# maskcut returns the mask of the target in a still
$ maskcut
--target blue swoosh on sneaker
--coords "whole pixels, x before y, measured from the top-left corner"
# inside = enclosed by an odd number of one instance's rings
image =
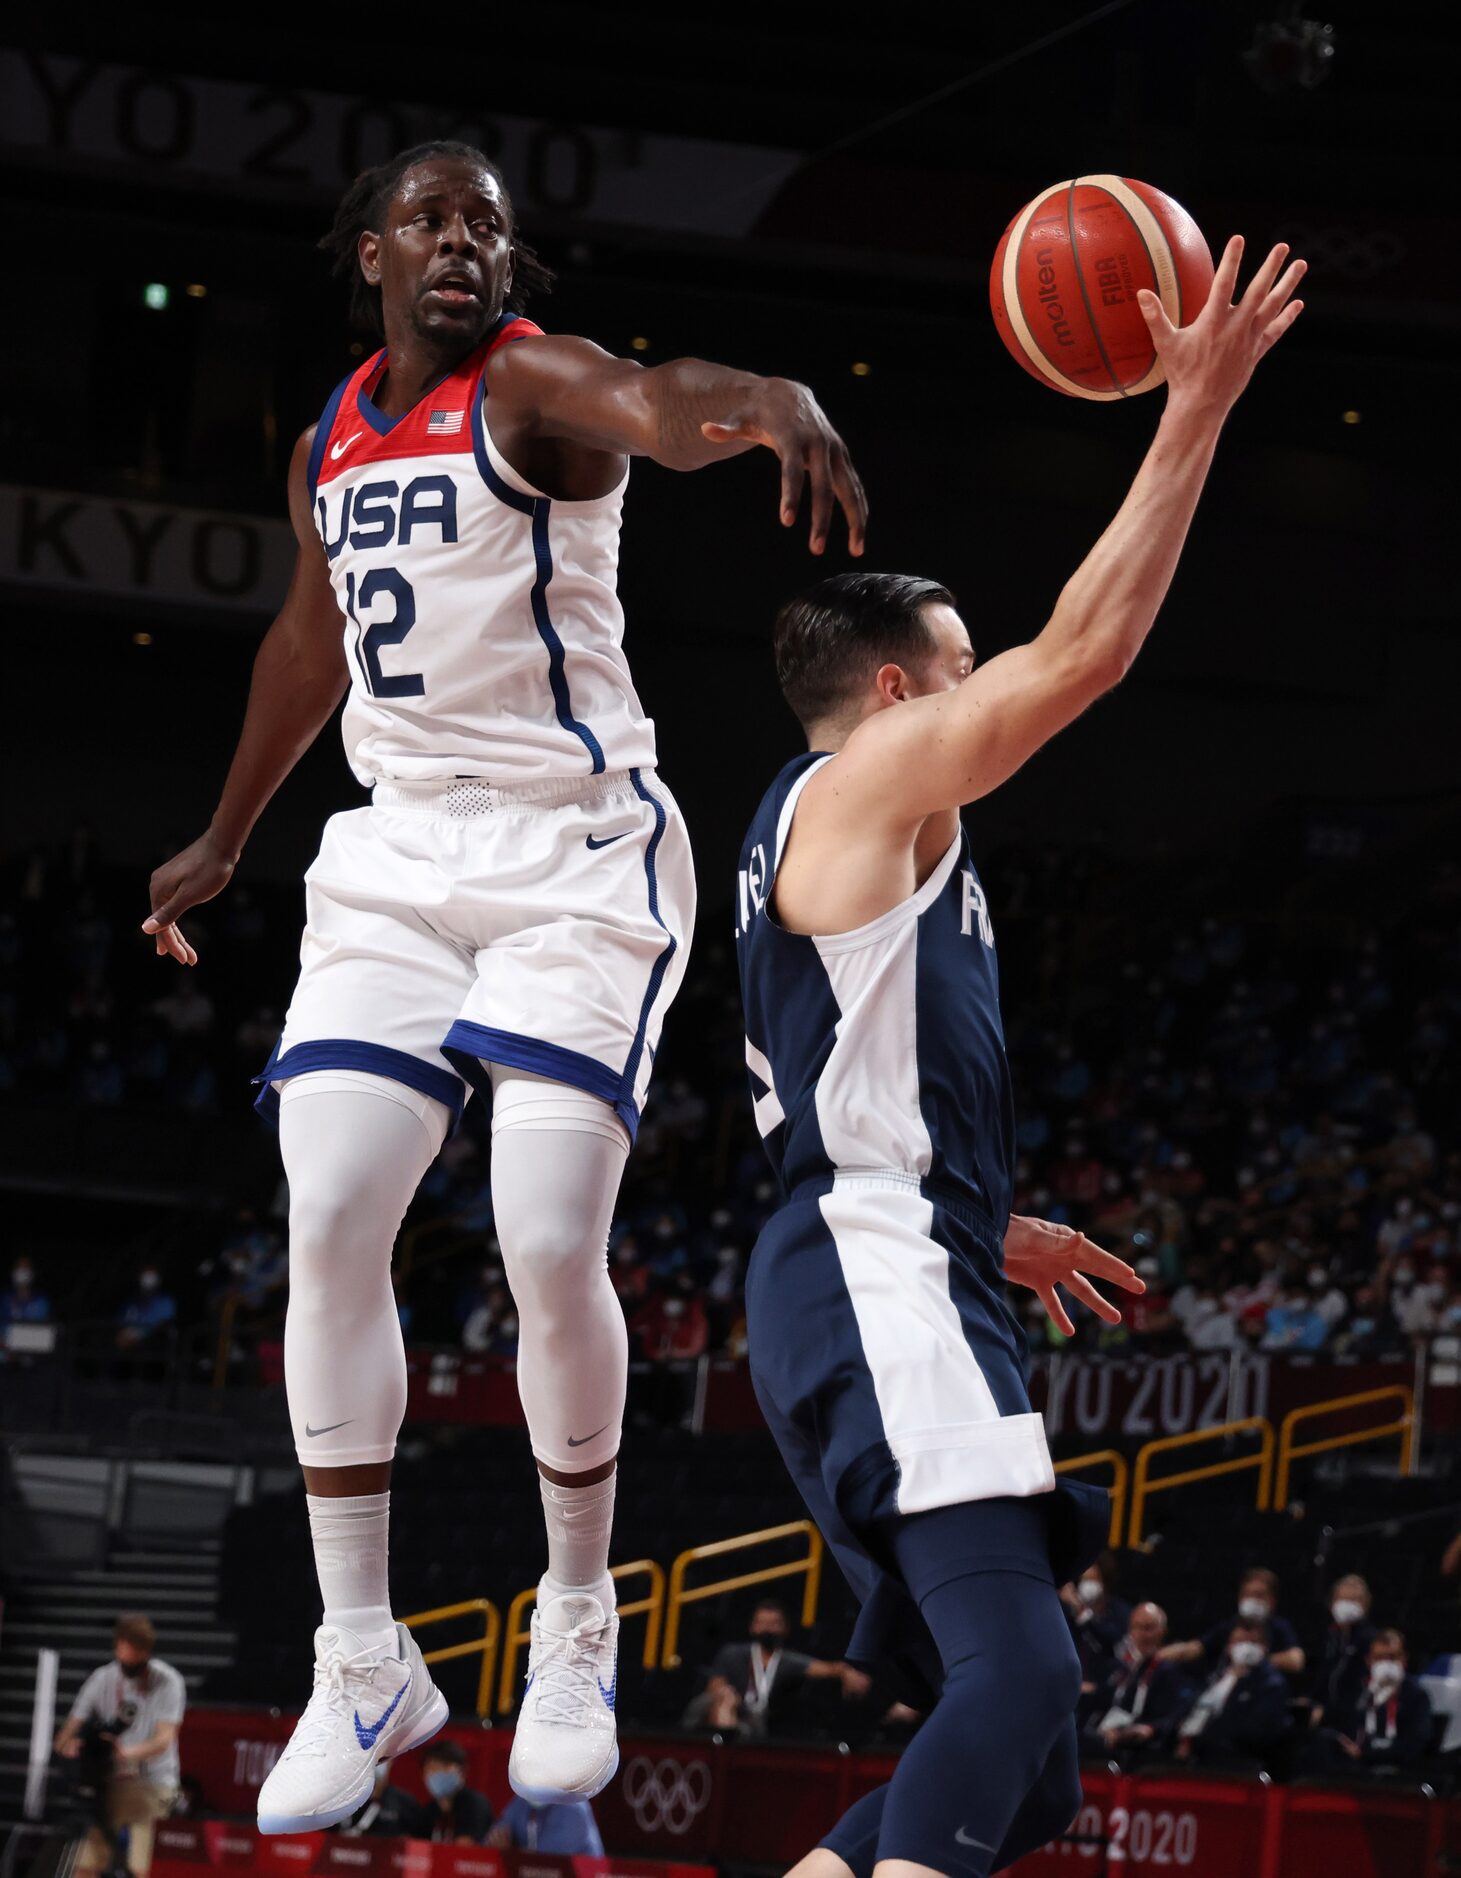
[[[357,1739],[362,1750],[369,1751],[374,1747],[388,1721],[406,1694],[410,1686],[410,1677],[378,1720],[368,1728],[363,1725],[357,1709],[354,1715],[354,1723]]]
[[[617,1685],[617,1664],[613,1680],[606,1689],[600,1680],[598,1686],[607,1707],[611,1712],[615,1710]]]

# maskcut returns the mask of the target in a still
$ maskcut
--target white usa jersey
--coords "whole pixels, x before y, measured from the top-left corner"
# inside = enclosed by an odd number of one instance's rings
[[[506,311],[492,335],[397,420],[384,416],[371,399],[388,363],[383,349],[336,388],[317,427],[308,468],[313,512],[342,612],[351,685],[342,725],[347,757],[362,784],[479,778],[504,784],[648,768],[655,764],[653,725],[641,709],[622,650],[623,620],[616,584],[624,480],[603,498],[559,502],[534,489],[507,463],[490,438],[485,418],[486,362],[497,347],[541,333],[533,323]]]

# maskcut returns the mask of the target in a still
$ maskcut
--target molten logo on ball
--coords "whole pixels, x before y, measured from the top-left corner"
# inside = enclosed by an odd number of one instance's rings
[[[1213,262],[1199,228],[1179,205],[1152,186],[1110,174],[1072,179],[1040,193],[1012,220],[996,252],[989,286],[996,324],[1006,348],[1032,376],[1067,395],[1106,401],[1146,392],[1165,380],[1136,297],[1144,287],[1157,294],[1169,319],[1178,326],[1192,321],[1205,302],[1213,279]]]

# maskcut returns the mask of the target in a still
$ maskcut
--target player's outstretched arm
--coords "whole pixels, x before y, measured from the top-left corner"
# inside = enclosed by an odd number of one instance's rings
[[[243,847],[263,808],[330,718],[345,691],[348,681],[339,608],[329,581],[327,562],[312,520],[307,470],[313,427],[296,443],[289,474],[290,512],[299,550],[287,595],[256,656],[243,727],[217,808],[205,833],[153,873],[150,884],[150,912],[142,930],[155,938],[157,953],[192,966],[198,956],[176,923],[189,908],[215,897],[228,883]]]
[[[839,786],[853,812],[909,823],[987,795],[1125,674],[1151,629],[1171,581],[1209,469],[1223,423],[1259,361],[1295,321],[1304,303],[1292,297],[1306,269],[1281,243],[1272,250],[1237,303],[1233,298],[1243,248],[1237,236],[1225,248],[1207,305],[1190,326],[1174,329],[1152,293],[1139,298],[1167,377],[1169,395],[1154,440],[1119,512],[1062,592],[1049,622],[1035,640],[989,660],[956,689],[878,712],[854,730],[838,760]]]
[[[690,357],[648,368],[617,358],[583,338],[544,335],[504,347],[488,363],[489,410],[510,409],[510,421],[525,421],[533,435],[559,438],[608,456],[646,456],[670,469],[690,471],[758,446],[774,450],[781,464],[780,513],[783,526],[795,525],[807,484],[811,489],[810,547],[818,555],[825,549],[835,506],[840,506],[846,518],[851,553],[862,554],[867,516],[866,497],[848,451],[808,388],[788,379],[763,377]]]

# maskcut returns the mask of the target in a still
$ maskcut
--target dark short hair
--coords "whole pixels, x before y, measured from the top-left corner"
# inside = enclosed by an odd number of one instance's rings
[[[467,1756],[460,1744],[449,1738],[439,1737],[424,1750],[423,1759],[458,1766],[466,1766]]]
[[[951,590],[935,580],[907,575],[854,572],[830,577],[783,605],[776,618],[773,644],[777,675],[782,691],[804,730],[836,713],[886,663],[912,664],[933,650],[933,640],[922,611],[928,604],[955,604]]]
[[[1406,1641],[1403,1632],[1393,1627],[1385,1627],[1377,1630],[1371,1643],[1384,1643],[1398,1648],[1402,1654],[1406,1653]]]
[[[758,1599],[752,1608],[751,1615],[754,1616],[763,1611],[774,1611],[786,1622],[790,1623],[790,1616],[786,1606],[778,1598],[768,1596]]]
[[[1265,1619],[1249,1619],[1240,1617],[1230,1626],[1229,1637],[1239,1632],[1256,1637],[1264,1644],[1265,1648],[1269,1647],[1271,1640],[1270,1626]]]
[[[154,1650],[156,1642],[156,1630],[150,1619],[141,1613],[123,1613],[116,1618],[114,1629],[114,1641],[127,1643],[136,1649],[150,1653]]]
[[[1251,1582],[1262,1582],[1276,1604],[1280,1591],[1280,1582],[1277,1574],[1269,1568],[1258,1566],[1247,1568],[1242,1574],[1240,1580],[1240,1587]]]
[[[520,237],[515,209],[500,170],[479,148],[458,140],[438,139],[412,146],[357,176],[341,199],[332,224],[317,246],[331,258],[334,272],[349,280],[351,322],[360,330],[384,337],[380,288],[365,281],[358,262],[358,241],[363,232],[381,230],[390,203],[407,173],[417,165],[440,157],[470,162],[487,172],[501,188],[509,220],[509,236],[516,253],[513,281],[506,303],[510,311],[521,312],[533,294],[550,290],[554,273]]]

